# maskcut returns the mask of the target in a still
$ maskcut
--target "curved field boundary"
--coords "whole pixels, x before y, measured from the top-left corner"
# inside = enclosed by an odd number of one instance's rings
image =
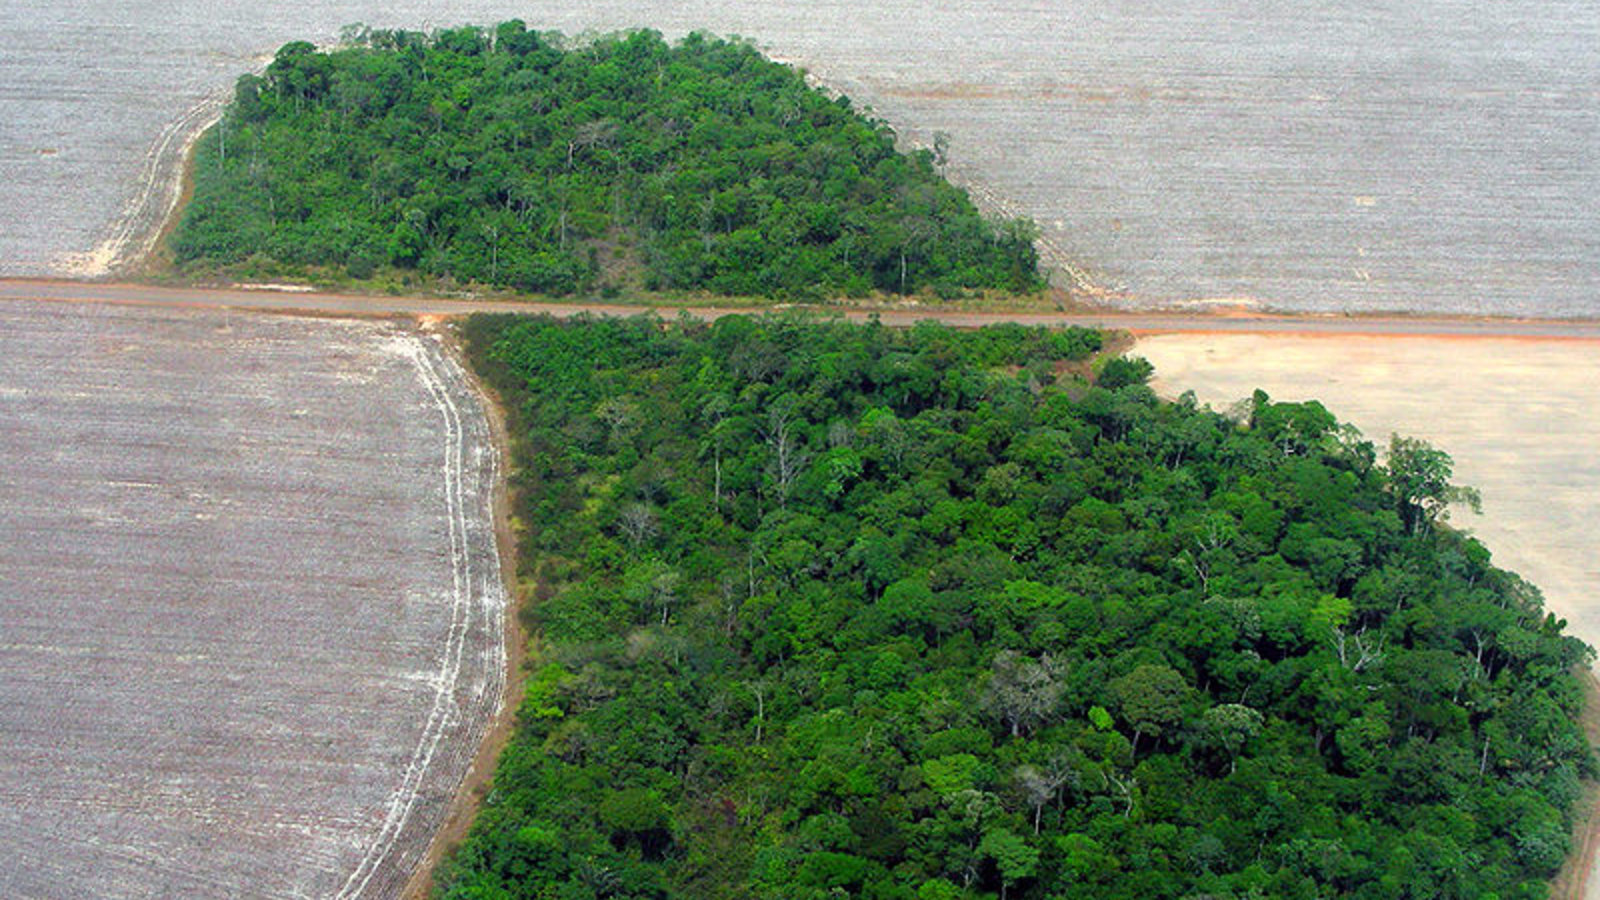
[[[0,382],[11,476],[0,483],[0,529],[18,538],[0,544],[8,600],[0,609],[0,847],[2,897],[398,898],[444,823],[506,691],[506,602],[491,513],[500,462],[483,407],[437,333],[406,322],[346,322],[106,304],[47,305],[0,304],[6,351]]]
[[[202,134],[220,119],[224,107],[231,98],[231,92],[218,92],[210,95],[167,125],[146,153],[138,179],[137,191],[119,216],[107,227],[107,235],[91,252],[69,255],[60,262],[64,270],[78,277],[96,278],[110,275],[145,258],[153,251],[165,224],[176,210],[183,196],[185,179],[181,176],[190,150]]]
[[[489,726],[505,700],[506,649],[503,643],[505,602],[492,525],[491,498],[499,477],[498,456],[484,422],[481,435],[469,434],[457,397],[473,402],[464,371],[434,342],[420,336],[407,336],[402,352],[409,357],[440,419],[444,436],[442,467],[452,582],[451,623],[434,681],[434,701],[401,782],[389,798],[379,832],[335,896],[341,900],[363,897],[393,897],[407,882],[413,869],[420,863]],[[470,632],[480,631],[481,689],[463,682],[462,673]],[[451,783],[430,789],[426,782],[444,767]],[[459,724],[463,728],[446,749],[447,757],[439,757],[444,738]],[[426,816],[419,817],[423,793],[442,795],[443,801],[428,801]],[[477,625],[471,620],[480,606],[483,621]],[[475,548],[490,547],[477,562]],[[480,431],[477,416],[470,431]]]

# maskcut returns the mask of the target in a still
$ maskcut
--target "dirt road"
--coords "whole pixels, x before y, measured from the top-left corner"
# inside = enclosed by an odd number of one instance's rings
[[[1600,321],[1448,317],[1277,315],[1262,313],[1135,313],[1113,312],[1007,313],[948,312],[933,308],[839,309],[845,317],[859,321],[875,314],[887,324],[905,324],[930,318],[966,328],[1001,322],[1056,326],[1075,325],[1124,330],[1139,334],[1166,333],[1245,333],[1467,337],[1522,337],[1600,339]],[[269,310],[357,316],[417,315],[461,315],[484,311],[545,313],[560,317],[582,314],[624,316],[642,313],[646,307],[585,302],[533,303],[500,300],[421,297],[363,296],[305,291],[181,288],[145,285],[51,280],[0,279],[0,300],[90,301],[120,304]],[[676,316],[681,309],[702,320],[749,310],[711,306],[662,306],[654,309],[665,316]]]

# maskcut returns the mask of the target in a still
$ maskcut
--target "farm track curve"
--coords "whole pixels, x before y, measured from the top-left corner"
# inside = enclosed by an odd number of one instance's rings
[[[0,610],[0,799],[0,897],[395,897],[421,860],[454,798],[505,690],[505,604],[490,508],[499,464],[467,377],[438,336],[412,323],[293,318],[227,310],[17,302],[0,304],[0,448],[10,462],[0,477],[0,566],[9,587]]]

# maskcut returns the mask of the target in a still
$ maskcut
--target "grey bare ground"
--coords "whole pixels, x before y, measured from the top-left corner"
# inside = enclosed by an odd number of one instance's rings
[[[398,894],[438,828],[504,691],[503,596],[489,504],[497,474],[487,424],[462,372],[437,339],[403,324],[103,306],[9,303],[0,308],[0,525],[0,815],[0,897],[392,897]]]
[[[424,857],[404,887],[403,900],[423,900],[431,894],[438,865],[466,837],[494,774],[499,756],[514,732],[516,712],[522,702],[524,681],[520,676],[527,652],[527,637],[518,615],[506,615],[504,622],[504,644],[507,649],[505,699],[489,723],[470,767]],[[516,600],[512,608],[521,607],[521,596],[517,590],[517,551],[511,523],[511,498],[506,477],[497,478],[492,495],[495,540],[499,550],[505,595]],[[490,436],[500,461],[510,461],[511,455],[504,407],[493,389],[463,367],[486,415]],[[464,359],[458,344],[447,337],[447,347],[458,361]],[[422,317],[429,327],[442,327],[441,321],[435,317]]]

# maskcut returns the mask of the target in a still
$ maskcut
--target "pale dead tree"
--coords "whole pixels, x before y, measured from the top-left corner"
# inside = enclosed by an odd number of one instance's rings
[[[529,180],[518,180],[510,185],[506,192],[505,209],[515,212],[518,223],[526,225],[542,196],[541,189]]]
[[[559,207],[558,219],[559,247],[564,252],[567,248],[570,236],[570,187],[564,179],[559,185],[558,191]]]
[[[656,515],[650,507],[642,503],[633,503],[624,508],[618,518],[618,525],[632,547],[636,549],[659,534],[659,523]]]
[[[713,241],[713,235],[712,226],[715,220],[716,198],[715,193],[707,193],[701,200],[699,206],[699,228],[703,249],[708,252],[712,249]]]
[[[1033,825],[1035,834],[1040,833],[1042,809],[1057,797],[1060,789],[1071,781],[1075,773],[1065,766],[1055,766],[1044,770],[1032,765],[1021,765],[1014,771],[1017,783],[1029,805],[1034,808]]]
[[[640,629],[629,633],[625,640],[625,651],[627,659],[631,662],[637,662],[642,659],[655,659],[669,662],[674,669],[679,668],[688,649],[687,641],[682,635],[674,634],[659,630]]]
[[[848,271],[851,265],[850,252],[864,232],[863,227],[846,218],[842,225],[842,232],[837,244],[842,247],[843,264]]]
[[[601,119],[580,124],[575,130],[573,136],[567,143],[566,169],[570,171],[573,165],[575,151],[579,149],[587,150],[599,146],[610,146],[618,133],[619,125],[617,121],[612,119]]]
[[[714,489],[714,508],[720,513],[723,479],[722,458],[729,427],[728,421],[729,401],[725,395],[718,393],[707,397],[701,408],[701,417],[709,426],[707,444],[712,453],[713,459]]]
[[[652,586],[652,598],[654,602],[660,609],[660,623],[664,628],[668,623],[670,610],[680,602],[680,595],[678,591],[680,576],[675,570],[668,570],[657,577]]]
[[[1003,650],[996,655],[991,673],[985,685],[983,704],[1006,724],[1013,738],[1045,721],[1054,713],[1064,691],[1065,666],[1047,654],[1035,661],[1011,650]]]
[[[620,446],[633,438],[639,429],[639,419],[634,405],[625,398],[610,398],[598,404],[593,415],[607,428],[609,438]]]
[[[678,590],[681,576],[677,570],[659,561],[652,561],[628,569],[624,576],[623,596],[626,601],[639,608],[656,607],[660,613],[660,625],[666,626],[671,609],[679,603],[680,597]]]
[[[1066,789],[1069,787],[1075,790],[1081,789],[1081,782],[1083,769],[1080,763],[1085,759],[1081,751],[1070,746],[1052,755],[1044,770],[1046,777],[1058,783],[1055,800],[1058,805],[1066,803]]]
[[[756,596],[758,583],[756,571],[757,561],[761,563],[763,567],[767,564],[767,558],[764,549],[758,546],[755,536],[752,536],[747,545],[746,574],[747,592],[747,599],[752,599]]]
[[[1456,661],[1456,683],[1452,693],[1451,703],[1459,703],[1464,689],[1472,683],[1487,677],[1487,673],[1481,661],[1472,658],[1464,655]]]
[[[855,437],[855,429],[852,423],[843,419],[838,419],[830,423],[827,433],[827,439],[829,448],[852,447]]]
[[[483,229],[485,236],[489,239],[491,251],[491,281],[497,280],[498,264],[498,247],[501,236],[501,229],[496,224],[484,224]]]
[[[1138,780],[1134,777],[1121,778],[1116,773],[1102,770],[1101,774],[1108,791],[1113,792],[1120,796],[1125,803],[1124,818],[1130,818],[1135,805],[1136,799],[1134,792],[1138,785]]]
[[[978,876],[981,859],[976,852],[987,824],[1004,810],[998,797],[991,793],[975,789],[966,789],[957,793],[948,801],[954,811],[960,812],[966,828],[968,853],[962,854],[963,888],[969,888]]]
[[[1365,627],[1354,634],[1347,635],[1341,626],[1333,629],[1332,641],[1341,665],[1353,672],[1359,672],[1371,665],[1381,661],[1384,655],[1382,636],[1370,641],[1365,637],[1366,631]]]
[[[965,823],[971,828],[975,838],[983,832],[985,825],[1004,812],[1003,805],[995,794],[985,791],[969,788],[957,792],[948,801],[952,808],[959,810]]]
[[[937,226],[930,220],[920,217],[908,218],[904,226],[904,236],[899,249],[899,293],[904,295],[906,291],[908,268],[908,254],[914,245],[926,245],[937,235]]]
[[[780,508],[785,508],[794,484],[809,461],[810,455],[800,443],[799,439],[793,398],[781,398],[769,408],[766,423],[761,432],[770,452],[769,473],[777,491]]]
[[[1474,642],[1474,657],[1478,671],[1485,671],[1484,656],[1492,644],[1492,635],[1482,627],[1473,627],[1469,632]]]
[[[743,601],[739,597],[740,577],[733,573],[724,573],[719,582],[720,609],[725,635],[731,638],[737,630],[740,610]]]
[[[1209,595],[1209,585],[1213,568],[1218,557],[1231,547],[1238,535],[1237,528],[1231,518],[1225,515],[1209,515],[1192,539],[1193,547],[1184,549],[1175,559],[1189,568],[1201,582],[1202,592]]]
[[[760,680],[744,683],[744,687],[751,693],[757,703],[757,710],[755,720],[756,730],[755,743],[759,745],[762,740],[765,717],[764,712],[764,703],[768,688],[767,682]]]
[[[1025,799],[1033,809],[1033,827],[1036,835],[1040,832],[1042,809],[1054,798],[1055,786],[1048,781],[1039,769],[1031,765],[1022,765],[1015,771],[1015,779]]]

